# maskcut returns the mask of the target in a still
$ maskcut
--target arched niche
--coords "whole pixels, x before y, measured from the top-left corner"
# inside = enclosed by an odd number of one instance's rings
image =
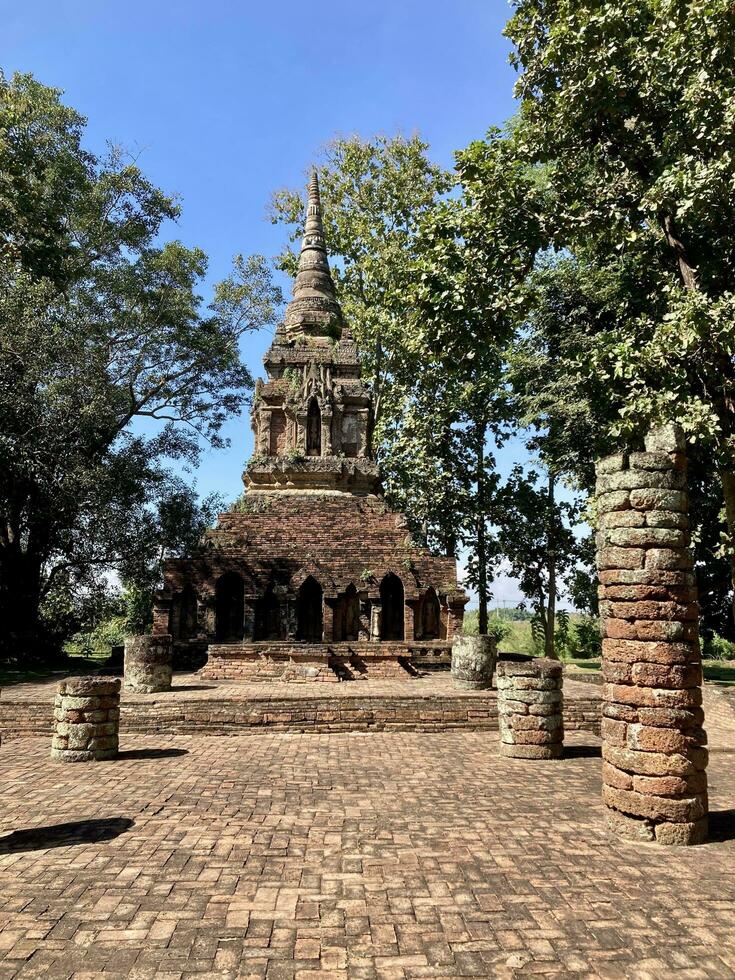
[[[304,581],[298,589],[296,604],[297,630],[297,639],[312,642],[322,642],[323,636],[323,591],[321,585],[310,575]]]
[[[241,641],[244,636],[244,583],[242,577],[235,572],[228,572],[217,580],[215,590],[215,610],[216,638],[218,642],[234,642]]]
[[[393,573],[389,573],[382,580],[380,586],[381,610],[381,623],[380,636],[381,640],[404,640],[404,588],[401,579]]]
[[[354,584],[350,584],[342,597],[340,605],[340,634],[338,639],[345,641],[358,641],[360,630],[360,605],[358,593]]]
[[[191,639],[197,635],[198,620],[197,613],[197,597],[194,589],[191,584],[187,584],[180,594],[178,594],[175,599],[178,614],[177,618],[178,622],[178,638],[183,639]]]
[[[269,450],[271,455],[280,455],[286,453],[287,443],[287,420],[285,412],[280,409],[273,409],[271,413],[269,440]]]
[[[441,638],[441,609],[437,593],[433,587],[429,587],[421,600],[420,611],[419,638],[429,640],[437,639]]]
[[[320,456],[322,451],[321,446],[321,412],[316,398],[311,398],[308,407],[306,425],[306,456]]]
[[[279,600],[275,594],[272,582],[263,595],[257,599],[255,609],[254,640],[270,640],[282,638],[282,631]]]

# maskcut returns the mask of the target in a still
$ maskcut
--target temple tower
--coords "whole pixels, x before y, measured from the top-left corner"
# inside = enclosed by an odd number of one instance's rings
[[[412,676],[422,663],[448,665],[452,638],[460,629],[467,596],[458,585],[454,558],[434,556],[413,541],[404,515],[390,510],[381,496],[378,468],[370,447],[374,420],[371,393],[362,379],[357,345],[343,318],[328,262],[317,174],[309,180],[306,221],[292,299],[264,360],[266,379],[257,383],[251,416],[256,448],[244,471],[245,496],[207,534],[197,555],[167,562],[154,616],[154,632],[172,634],[177,661],[207,657],[204,677],[261,680],[335,680],[371,676]]]
[[[365,495],[378,492],[378,470],[370,451],[373,417],[371,394],[361,379],[358,351],[351,332],[345,327],[330,270],[324,235],[318,179],[314,171],[309,184],[306,221],[293,293],[285,317],[264,360],[268,380],[257,383],[252,413],[255,450],[243,476],[247,491],[332,490]]]

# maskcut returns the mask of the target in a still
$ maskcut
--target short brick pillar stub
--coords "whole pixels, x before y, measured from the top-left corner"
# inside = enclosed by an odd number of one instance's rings
[[[55,731],[52,742],[51,756],[54,761],[67,762],[99,761],[116,758],[118,751],[120,680],[96,677],[74,677],[59,682],[54,704]]]
[[[603,629],[603,797],[611,830],[627,840],[686,845],[705,842],[707,834],[707,755],[701,687],[701,658],[698,633],[698,606],[690,544],[684,434],[678,426],[668,425],[649,432],[645,452],[620,453],[597,462],[597,560],[600,583],[600,607]]]
[[[138,693],[153,693],[171,690],[172,676],[172,634],[147,634],[126,637],[124,653],[124,686],[126,690]]]
[[[497,668],[498,707],[500,734],[500,754],[505,757],[541,760],[558,759],[562,757],[564,736],[563,719],[562,665],[557,661],[544,658],[522,661],[498,661]]]
[[[451,675],[454,686],[460,689],[479,690],[491,688],[493,675],[497,659],[496,640],[492,635],[458,635],[453,638],[451,657]]]

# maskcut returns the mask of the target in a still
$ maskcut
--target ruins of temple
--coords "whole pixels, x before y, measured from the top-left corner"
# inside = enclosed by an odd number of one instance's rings
[[[255,449],[244,473],[245,493],[236,507],[221,515],[195,556],[166,562],[163,591],[156,598],[153,632],[173,634],[175,660],[188,663],[207,654],[202,674],[213,678],[334,680],[415,673],[417,665],[448,663],[452,636],[461,629],[466,593],[458,586],[455,558],[434,556],[413,542],[404,516],[389,510],[381,494],[378,468],[372,454],[373,404],[370,390],[362,380],[358,349],[337,301],[326,250],[316,172],[309,183],[307,216],[292,299],[264,360],[268,380],[257,383],[252,410]]]

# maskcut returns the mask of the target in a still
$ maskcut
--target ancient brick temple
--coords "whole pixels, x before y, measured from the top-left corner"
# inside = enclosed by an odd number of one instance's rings
[[[380,493],[378,469],[371,452],[373,413],[371,393],[361,378],[359,352],[337,302],[326,251],[316,173],[310,180],[306,224],[292,300],[264,360],[268,381],[257,383],[252,413],[256,449],[244,473],[245,494],[237,508],[221,515],[196,556],[166,562],[164,589],[155,603],[154,631],[173,634],[175,657],[180,663],[207,652],[204,675],[218,678],[339,680],[362,676],[413,673],[416,663],[448,662],[451,638],[461,627],[466,596],[457,584],[455,559],[436,557],[413,543],[404,516],[389,510]]]

